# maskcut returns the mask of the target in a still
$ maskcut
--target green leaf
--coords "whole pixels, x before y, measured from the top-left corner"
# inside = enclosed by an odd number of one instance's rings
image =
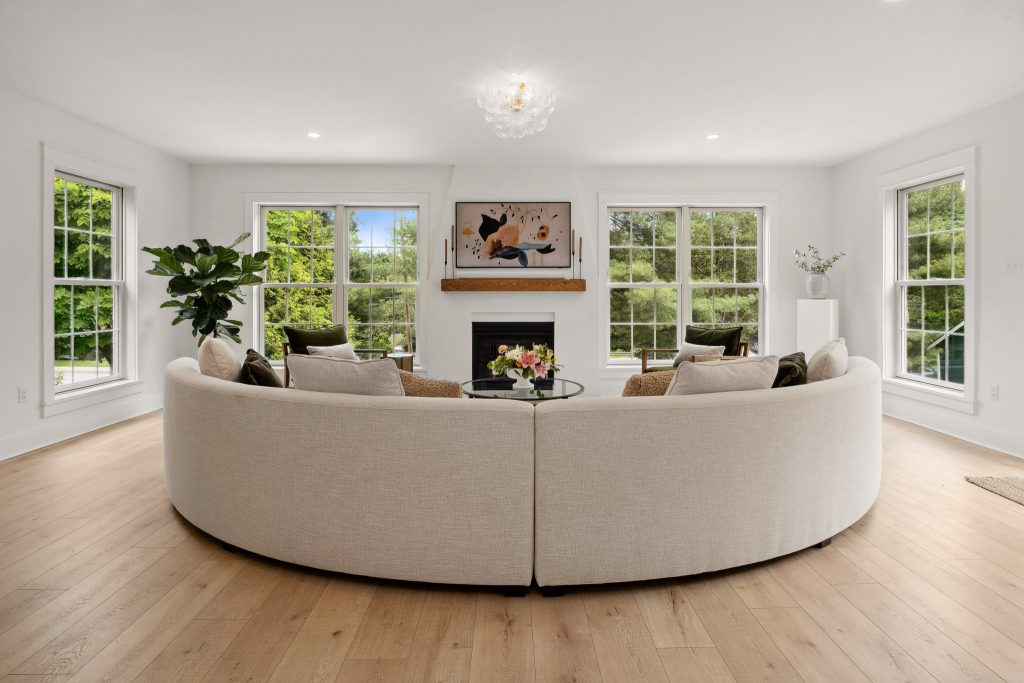
[[[177,262],[191,265],[195,265],[195,260],[196,252],[186,245],[179,245],[172,250],[172,255]]]
[[[232,243],[227,248],[233,248],[240,244],[251,236],[251,232],[246,232],[241,235]]]
[[[160,308],[180,308],[186,305],[182,302],[177,300],[168,300],[161,304]]]
[[[262,283],[263,281],[262,277],[251,273],[245,273],[233,281],[236,286],[243,286],[256,285]]]
[[[179,275],[172,278],[168,283],[167,292],[173,296],[180,296],[192,293],[200,289],[193,280],[187,276],[183,275]]]

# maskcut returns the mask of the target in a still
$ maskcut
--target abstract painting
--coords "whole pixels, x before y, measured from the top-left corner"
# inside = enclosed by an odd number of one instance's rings
[[[456,202],[456,268],[571,268],[571,202]]]

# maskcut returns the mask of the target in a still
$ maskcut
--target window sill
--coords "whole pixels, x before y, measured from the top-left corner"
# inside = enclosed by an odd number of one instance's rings
[[[143,384],[141,380],[129,380],[125,379],[72,391],[59,395],[43,405],[43,416],[48,417],[65,413],[123,397],[141,393]]]
[[[889,378],[882,380],[882,387],[883,393],[904,397],[967,414],[975,414],[975,401],[967,396],[964,392],[932,386],[903,379]]]

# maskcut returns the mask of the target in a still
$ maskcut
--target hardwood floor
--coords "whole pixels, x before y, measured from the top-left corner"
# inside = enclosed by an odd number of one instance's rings
[[[161,417],[153,414],[0,464],[0,681],[350,681],[610,681],[894,681],[1024,681],[1024,507],[964,482],[964,474],[1024,475],[1023,461],[898,421],[886,420],[883,489],[872,511],[828,546],[745,568],[685,579],[572,590],[562,597],[505,597],[495,592],[369,580],[307,570],[226,549],[176,516],[162,488]]]

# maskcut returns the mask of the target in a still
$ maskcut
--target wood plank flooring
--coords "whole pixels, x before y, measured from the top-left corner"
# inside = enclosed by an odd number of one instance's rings
[[[1024,681],[1024,507],[964,482],[964,474],[1024,476],[1023,461],[895,420],[886,420],[883,485],[874,509],[830,545],[746,568],[685,579],[569,590],[563,597],[543,598],[535,589],[519,599],[491,591],[378,581],[309,570],[227,550],[180,518],[169,503],[162,482],[161,417],[154,414],[0,463],[0,681],[428,681]]]

